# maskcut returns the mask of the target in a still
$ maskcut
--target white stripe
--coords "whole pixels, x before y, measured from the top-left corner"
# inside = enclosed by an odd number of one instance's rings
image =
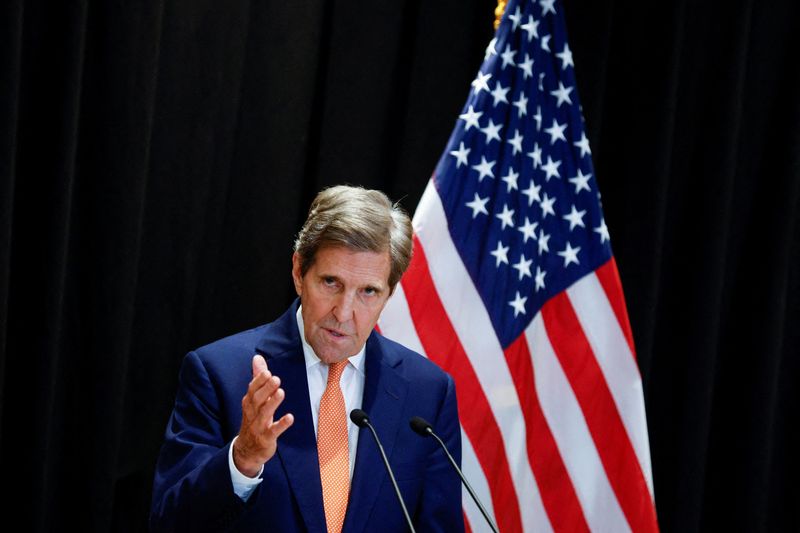
[[[569,382],[547,336],[541,313],[537,314],[525,332],[534,370],[536,392],[545,418],[556,442],[591,531],[596,532],[618,532],[631,531],[609,482],[580,407]]]
[[[652,497],[653,490],[646,419],[641,376],[634,356],[603,288],[596,275],[592,274],[582,278],[567,290],[568,296],[603,374],[634,449]]]
[[[427,357],[416,332],[402,286],[398,284],[394,293],[385,307],[381,317],[381,330],[383,335]],[[464,475],[489,514],[496,522],[489,485],[475,453],[474,449],[466,434],[462,428],[461,432],[462,452],[461,468]],[[467,490],[463,488],[462,498],[464,511],[474,533],[491,530]]]
[[[411,318],[409,307],[401,283],[398,283],[393,294],[387,303],[382,312],[379,323],[382,335],[397,342],[414,351],[426,356],[425,352],[417,333],[413,322]]]
[[[431,276],[442,303],[474,369],[500,430],[518,500],[524,530],[542,532],[552,530],[527,456],[525,423],[516,391],[502,348],[492,326],[488,313],[450,237],[445,214],[437,191],[431,179],[417,208],[414,220],[415,229],[426,255]]]
[[[474,450],[466,434],[462,428],[462,471],[476,495],[496,524],[497,523],[492,503],[489,485],[485,475],[481,468]],[[462,483],[462,504],[473,533],[491,532],[491,529],[477,506]]]

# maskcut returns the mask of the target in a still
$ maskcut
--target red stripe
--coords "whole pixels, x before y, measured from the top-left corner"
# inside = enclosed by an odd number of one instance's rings
[[[562,292],[555,296],[544,305],[541,311],[549,339],[579,403],[610,483],[631,528],[635,532],[658,531],[654,506],[644,476],[609,389],[566,293]]]
[[[429,271],[423,248],[415,235],[413,260],[402,281],[411,316],[426,354],[455,379],[460,422],[473,445],[478,460],[489,484],[493,505],[500,529],[506,532],[522,531],[521,517],[517,497],[499,428],[473,368],[441,302]]]
[[[612,308],[618,322],[624,334],[635,360],[635,350],[633,338],[620,278],[614,257],[613,257],[595,271],[598,279]]]
[[[467,516],[465,515],[467,514],[462,511],[464,524],[464,529],[465,533],[470,533],[472,532]]]
[[[589,531],[589,527],[552,433],[542,411],[535,389],[534,372],[531,356],[524,334],[518,337],[504,352],[519,398],[526,425],[526,441],[529,460],[538,484],[544,506],[554,531],[574,532]]]

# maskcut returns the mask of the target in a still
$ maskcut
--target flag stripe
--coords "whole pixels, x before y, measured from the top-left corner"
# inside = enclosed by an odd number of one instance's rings
[[[588,274],[567,290],[567,295],[607,384],[628,437],[635,451],[639,465],[647,483],[650,494],[652,494],[652,481],[649,475],[651,468],[648,450],[648,439],[646,427],[638,422],[645,416],[641,378],[634,356],[628,351],[629,345],[612,309],[605,292],[596,276]]]
[[[615,259],[613,256],[611,260],[596,270],[596,274],[606,294],[606,296],[613,310],[619,325],[622,329],[629,346],[631,354],[635,357],[635,347],[627,309],[624,298],[621,281]]]
[[[383,334],[389,338],[402,341],[405,346],[427,357],[412,320],[402,285],[398,284],[395,289],[394,293],[385,307],[381,317],[381,326]],[[473,490],[491,517],[496,521],[491,499],[491,492],[486,478],[478,460],[473,447],[462,427],[461,466],[462,472],[469,481]],[[462,496],[465,515],[472,524],[482,524],[472,529],[477,532],[483,531],[483,517],[467,490],[463,487]],[[487,525],[485,530],[490,530]]]
[[[417,333],[429,357],[453,377],[459,385],[456,390],[462,426],[475,446],[478,459],[484,471],[490,471],[494,474],[490,482],[493,505],[497,512],[500,528],[510,531],[522,531],[519,505],[500,431],[486,398],[482,392],[475,372],[461,345],[443,308],[429,274],[423,250],[415,238],[413,263],[402,280],[411,316],[417,326]],[[423,314],[428,318],[424,322],[415,319]]]
[[[635,453],[615,406],[614,401],[568,297],[565,293],[560,293],[549,300],[541,309],[547,334],[584,414],[595,445],[603,463],[606,473],[631,528],[635,531],[654,531],[656,527],[654,511],[648,488]]]
[[[406,347],[428,357],[419,339],[414,323],[411,318],[410,312],[402,283],[398,283],[393,294],[384,308],[380,320],[381,333],[388,338],[401,342]]]
[[[422,197],[414,218],[415,238],[420,244],[420,249],[436,251],[426,257],[427,271],[432,281],[431,288],[437,292],[454,331],[455,339],[464,350],[480,384],[476,391],[484,394],[499,427],[506,456],[509,462],[522,516],[522,523],[541,532],[551,529],[528,459],[525,435],[527,430],[512,377],[506,363],[503,351],[486,310],[472,280],[462,262],[449,233],[447,219],[433,177]],[[415,316],[411,315],[417,325],[424,315]],[[424,319],[438,323],[431,315]],[[467,416],[478,416],[472,412]]]
[[[548,490],[541,490],[543,503],[554,531],[588,531],[589,528],[553,436],[542,412],[535,388],[533,367],[525,336],[521,336],[504,351],[520,398],[523,413],[528,430],[526,436],[530,462],[537,480],[547,480]]]
[[[547,335],[541,313],[538,313],[524,333],[535,369],[536,390],[546,419],[561,452],[563,460],[592,531],[626,532],[630,529],[606,475],[604,467],[596,449],[581,408]]]
[[[497,520],[492,503],[490,488],[486,477],[479,463],[471,442],[465,432],[462,429],[462,472],[469,482],[474,492],[496,524]],[[462,491],[462,499],[464,510],[475,532],[491,531],[479,509],[465,487]]]

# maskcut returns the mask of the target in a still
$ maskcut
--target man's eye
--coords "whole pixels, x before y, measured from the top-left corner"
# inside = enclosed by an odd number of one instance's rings
[[[333,278],[324,278],[323,281],[324,284],[328,286],[335,286],[336,284],[336,280]]]
[[[367,296],[371,296],[377,294],[377,290],[374,288],[369,287],[364,289],[364,292]]]

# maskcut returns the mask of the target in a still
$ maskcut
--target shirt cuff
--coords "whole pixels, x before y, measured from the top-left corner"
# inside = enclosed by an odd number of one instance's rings
[[[228,461],[231,477],[234,493],[246,503],[252,493],[262,481],[261,476],[263,472],[263,464],[256,477],[251,478],[243,474],[237,469],[233,460],[233,447],[238,436],[233,439],[229,448]]]

